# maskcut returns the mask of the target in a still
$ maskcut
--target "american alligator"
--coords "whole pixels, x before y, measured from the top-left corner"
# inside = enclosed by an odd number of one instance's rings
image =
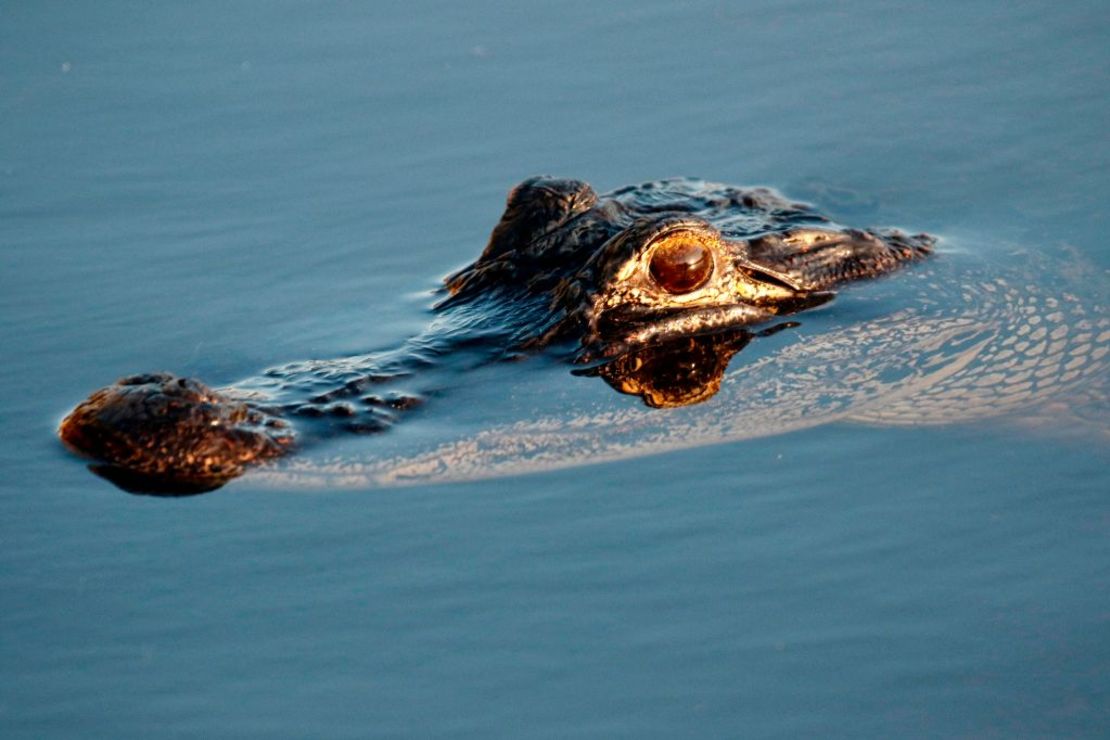
[[[782,318],[831,300],[831,288],[848,281],[881,275],[932,252],[933,238],[889,229],[854,229],[837,225],[811,207],[764,188],[745,189],[687,179],[655,181],[598,195],[585,182],[541,177],[524,181],[510,192],[506,209],[478,260],[447,278],[430,327],[395,350],[348,358],[288,364],[222,391],[166,373],[132,376],[94,393],[63,421],[59,435],[68,446],[98,462],[94,469],[127,489],[178,493],[210,490],[241,474],[248,466],[277,457],[336,431],[379,432],[423,400],[423,395],[395,390],[396,379],[429,378],[425,391],[452,384],[442,378],[445,366],[454,374],[495,360],[515,358],[544,349],[580,364],[577,374],[598,375],[619,391],[639,395],[649,407],[673,407],[702,402],[718,391],[729,359],[754,338],[796,325]],[[545,465],[512,445],[501,445],[499,461],[472,449],[471,463],[490,473]],[[575,439],[546,440],[548,461],[566,458],[589,428],[579,423]],[[898,331],[914,322],[896,322],[881,347],[891,357],[910,345]],[[622,448],[621,434],[610,428],[594,449]],[[817,375],[839,366],[817,349],[812,370]],[[450,457],[461,471],[466,450],[439,451],[436,465]],[[666,427],[671,421],[657,412],[648,426]],[[775,415],[780,424],[799,409],[790,407]],[[518,426],[511,434],[527,446],[528,434]],[[838,385],[830,378],[826,393],[835,394]],[[396,481],[404,472],[378,477]]]

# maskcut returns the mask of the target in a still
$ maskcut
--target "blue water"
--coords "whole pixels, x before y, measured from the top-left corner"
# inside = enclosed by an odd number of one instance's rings
[[[383,348],[419,330],[435,281],[479,252],[512,183],[539,171],[584,178],[600,189],[681,173],[740,184],[769,184],[861,223],[896,224],[956,238],[1000,270],[1020,269],[1020,250],[1067,246],[1084,255],[1092,276],[1105,277],[1110,123],[1110,17],[1103,2],[959,2],[897,8],[880,3],[654,3],[134,4],[10,3],[0,8],[0,735],[7,737],[291,736],[646,737],[790,736],[1103,736],[1110,721],[1109,447],[1103,437],[1036,433],[988,424],[910,430],[831,425],[783,436],[489,482],[335,493],[238,485],[184,501],[129,496],[90,474],[53,439],[56,421],[89,391],[127,373],[164,368],[223,384],[283,361]],[[473,423],[499,409],[460,410],[441,403],[421,423]],[[1083,300],[1106,304],[1105,282],[1094,280]]]

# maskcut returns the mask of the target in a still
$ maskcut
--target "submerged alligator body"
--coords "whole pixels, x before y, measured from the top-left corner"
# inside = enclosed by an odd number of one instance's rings
[[[543,349],[555,349],[583,368],[575,372],[598,375],[619,391],[640,396],[651,407],[675,407],[700,402],[716,393],[729,359],[753,337],[791,325],[781,318],[829,301],[834,287],[847,281],[878,276],[931,253],[933,238],[889,229],[857,229],[838,226],[806,204],[793,202],[766,188],[744,189],[686,179],[662,180],[600,194],[581,181],[541,177],[525,181],[510,191],[506,209],[478,260],[447,278],[430,327],[395,350],[356,357],[288,364],[222,392],[167,373],[132,376],[94,393],[65,418],[58,433],[69,447],[97,461],[94,470],[130,490],[186,493],[214,489],[256,463],[279,456],[335,431],[371,432],[383,430],[408,409],[421,403],[421,394],[396,390],[396,380],[429,377],[430,389],[451,385],[442,374]]]

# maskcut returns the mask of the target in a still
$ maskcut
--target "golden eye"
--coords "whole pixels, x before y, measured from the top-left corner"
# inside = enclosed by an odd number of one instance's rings
[[[655,248],[650,261],[650,273],[657,284],[669,293],[676,294],[688,293],[702,286],[709,278],[713,270],[713,259],[708,247],[691,239],[669,239]]]

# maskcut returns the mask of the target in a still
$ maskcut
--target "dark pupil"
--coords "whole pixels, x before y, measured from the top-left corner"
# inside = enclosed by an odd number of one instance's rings
[[[678,294],[687,293],[701,286],[708,278],[712,269],[712,259],[708,249],[700,243],[687,241],[667,243],[659,246],[652,255],[650,265],[650,272],[655,281],[668,292]]]

